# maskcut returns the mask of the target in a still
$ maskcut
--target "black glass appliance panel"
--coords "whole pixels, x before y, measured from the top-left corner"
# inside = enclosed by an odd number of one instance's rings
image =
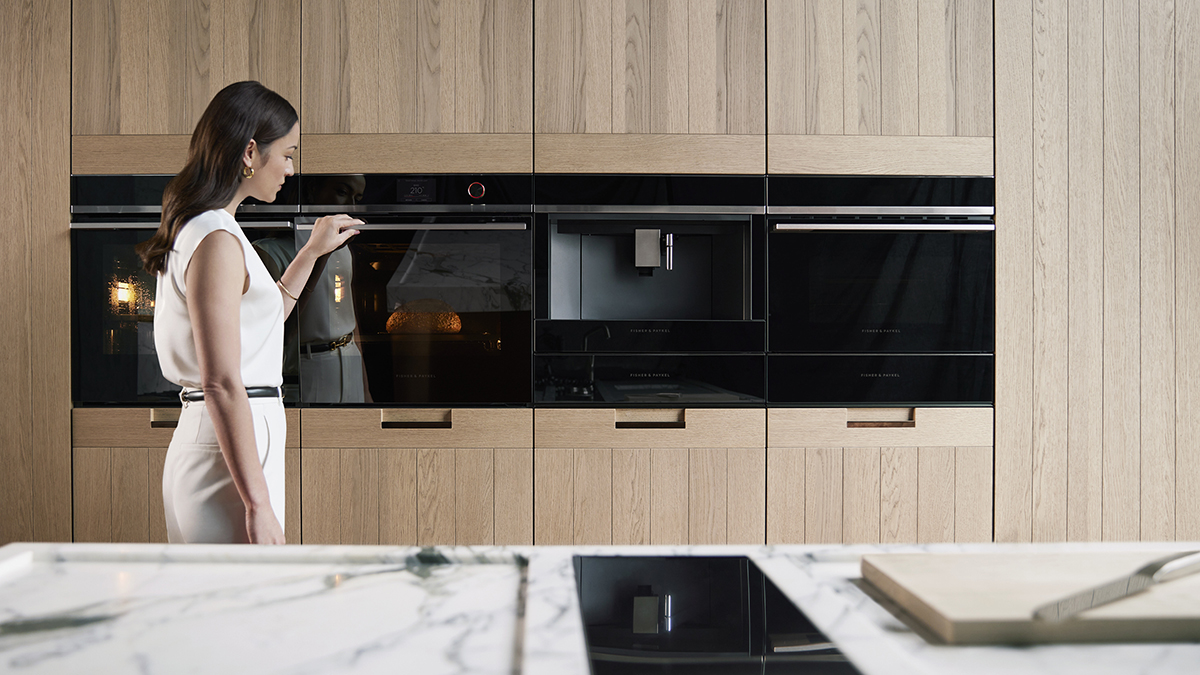
[[[776,176],[768,177],[768,205],[774,207],[805,206],[857,207],[950,206],[990,207],[994,205],[994,177],[922,176]]]
[[[535,202],[539,208],[550,207],[590,205],[609,206],[741,206],[762,208],[765,200],[766,183],[762,176],[649,175],[559,174],[542,174],[535,177]]]
[[[71,177],[71,201],[73,214],[121,213],[144,212],[150,210],[161,212],[163,192],[174,175],[82,175]],[[239,208],[239,213],[270,212],[294,212],[298,210],[298,176],[289,176],[273,202],[267,203],[248,197]]]
[[[776,404],[824,405],[868,405],[883,404],[916,405],[940,404],[983,405],[992,404],[994,391],[994,358],[990,355],[846,355],[842,354],[792,355],[770,354],[767,359],[769,389],[768,402]]]
[[[339,302],[352,308],[352,343],[360,355],[370,403],[376,404],[528,404],[531,400],[532,306],[532,234],[529,220],[511,217],[382,215],[362,214],[367,223],[337,256],[342,270],[340,299],[326,292],[318,302],[300,306],[300,325],[320,324]],[[307,358],[302,345],[299,367],[302,385],[311,382],[303,395],[306,402],[347,404],[369,402],[316,394],[330,386],[309,376],[321,372],[321,365]],[[298,239],[306,238],[308,230],[302,226],[296,230]]]
[[[740,321],[595,321],[573,320],[537,320],[536,325],[536,352],[545,354],[582,352],[587,353],[626,353],[633,352],[694,353],[717,352],[761,352],[765,343],[766,323],[760,320]]]
[[[766,396],[764,355],[591,354],[570,356],[535,356],[535,403],[590,404],[656,407],[761,404]]]
[[[456,207],[456,211],[483,210],[504,207],[508,210],[530,212],[532,203],[532,177],[526,174],[305,174],[299,180],[299,201],[306,211],[314,208],[331,207],[328,211],[334,212],[340,207],[386,210],[427,210],[432,213],[439,207]]]
[[[772,231],[769,236],[769,351],[774,352],[991,352],[994,348],[994,236],[992,231],[865,231],[849,229],[829,231]],[[787,224],[802,227],[805,220],[789,217]]]
[[[628,557],[576,556],[573,561],[591,669],[594,674],[661,673],[693,674],[703,673],[760,674],[825,673],[857,674],[857,670],[821,632],[807,619],[757,567],[744,557]]]

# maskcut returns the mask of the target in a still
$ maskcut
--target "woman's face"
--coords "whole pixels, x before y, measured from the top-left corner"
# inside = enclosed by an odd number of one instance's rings
[[[278,139],[267,148],[265,154],[257,151],[252,159],[253,176],[245,180],[248,195],[263,202],[273,202],[286,177],[293,175],[293,156],[297,150],[300,132],[297,122],[286,135]]]

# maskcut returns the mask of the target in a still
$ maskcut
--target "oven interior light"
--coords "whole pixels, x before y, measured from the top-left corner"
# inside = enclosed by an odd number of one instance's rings
[[[342,275],[334,275],[334,301],[338,303],[342,302],[344,295],[344,281]]]

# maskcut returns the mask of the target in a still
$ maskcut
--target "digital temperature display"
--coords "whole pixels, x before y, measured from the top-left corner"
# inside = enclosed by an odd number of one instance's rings
[[[436,198],[436,178],[406,178],[398,180],[398,202],[403,203],[427,203],[434,202]]]

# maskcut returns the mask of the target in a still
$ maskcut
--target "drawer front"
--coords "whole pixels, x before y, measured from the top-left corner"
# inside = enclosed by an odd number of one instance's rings
[[[937,446],[993,446],[993,410],[990,406],[965,408],[814,408],[770,409],[767,413],[767,446],[773,448],[808,447],[914,447]]]
[[[125,447],[129,448],[164,447],[169,446],[180,411],[179,407],[159,408],[77,408],[72,411],[72,447]],[[295,409],[286,409],[287,431],[286,447],[299,448],[300,412]]]
[[[535,411],[535,446],[541,448],[677,448],[764,447],[767,417],[763,409],[692,409],[539,409]]]
[[[529,448],[532,443],[533,412],[528,409],[481,409],[468,408],[402,409],[305,409],[302,415],[302,432],[305,448]]]

